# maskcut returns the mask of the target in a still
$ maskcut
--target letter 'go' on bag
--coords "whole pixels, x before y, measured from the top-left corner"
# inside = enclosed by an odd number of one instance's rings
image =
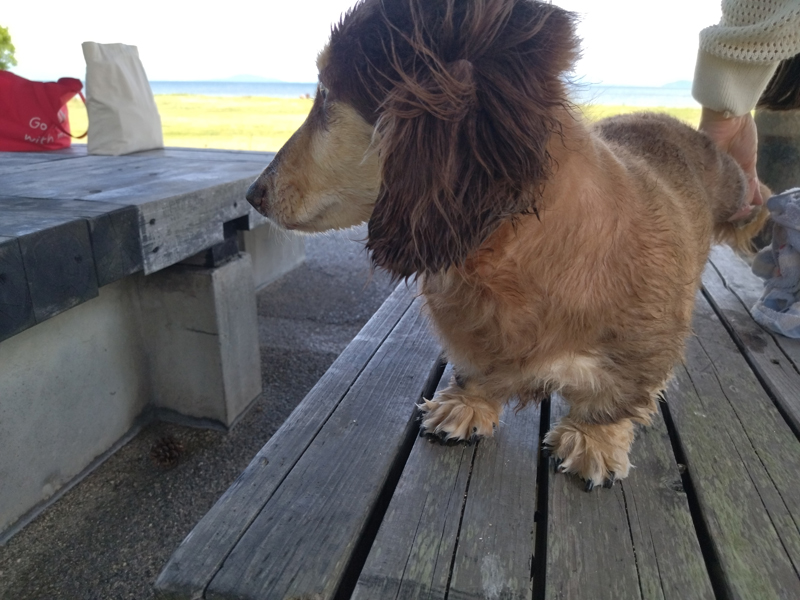
[[[86,74],[86,102],[89,122],[88,139],[88,154],[119,155],[164,147],[161,121],[148,80],[138,54],[136,46],[121,44],[101,44],[85,41],[82,45],[87,67]]]
[[[81,94],[82,84],[77,78],[62,78],[55,82],[45,82],[31,81],[7,71],[0,71],[0,151],[31,152],[50,150],[57,150],[70,147],[72,135],[70,128],[66,103],[77,94]]]

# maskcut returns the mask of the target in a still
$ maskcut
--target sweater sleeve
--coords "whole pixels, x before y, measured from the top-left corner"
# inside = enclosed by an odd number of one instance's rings
[[[800,0],[722,0],[722,17],[719,24],[700,31],[700,42],[693,86],[693,97],[704,106],[714,110],[740,115],[752,110],[766,87],[780,62],[800,53]]]

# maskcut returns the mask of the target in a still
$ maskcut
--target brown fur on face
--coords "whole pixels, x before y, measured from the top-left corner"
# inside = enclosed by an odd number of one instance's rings
[[[248,197],[259,210],[286,226],[312,231],[369,221],[368,245],[374,262],[399,277],[418,275],[434,324],[459,375],[444,392],[423,406],[426,428],[448,438],[489,433],[506,400],[537,401],[558,390],[571,405],[569,417],[548,438],[569,469],[591,480],[625,476],[633,422],[648,423],[658,395],[683,351],[701,273],[713,239],[743,240],[743,229],[727,222],[744,204],[746,184],[743,172],[705,136],[668,117],[648,114],[611,118],[589,126],[568,101],[563,77],[577,54],[572,15],[551,5],[527,0],[365,0],[341,21],[320,58],[320,90],[311,115],[249,191]]]
[[[357,114],[353,108],[344,103],[326,103],[323,93],[318,93],[308,119],[279,152],[248,192],[248,199],[255,208],[284,228],[308,232],[347,228],[369,219],[380,184],[377,155],[370,151],[373,131]],[[280,198],[278,202],[270,199]]]

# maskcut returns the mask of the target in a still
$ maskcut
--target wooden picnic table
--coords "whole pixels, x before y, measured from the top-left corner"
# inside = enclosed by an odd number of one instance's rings
[[[507,408],[495,437],[471,445],[441,446],[419,437],[415,404],[449,378],[414,291],[401,284],[225,494],[179,546],[157,581],[157,597],[164,599],[468,599],[797,599],[800,593],[800,342],[771,334],[753,321],[748,311],[760,294],[762,284],[730,250],[714,249],[698,297],[685,363],[678,366],[652,427],[639,430],[633,449],[631,475],[611,488],[586,493],[578,478],[557,474],[542,450],[543,433],[567,410],[559,397],[517,413]]]
[[[271,153],[169,148],[118,156],[91,156],[84,145],[61,151],[26,153],[0,152],[0,545],[147,423],[155,419],[168,419],[216,428],[231,427],[262,391],[255,290],[300,263],[304,255],[303,240],[276,230],[245,201],[246,190],[275,154]]]
[[[0,152],[0,292],[0,342],[98,295],[98,288],[140,271],[148,275],[225,241],[224,223],[231,223],[233,229],[249,230],[267,223],[244,199],[246,189],[274,154],[268,153],[166,148],[117,157],[88,155],[84,144],[63,151],[35,153]]]

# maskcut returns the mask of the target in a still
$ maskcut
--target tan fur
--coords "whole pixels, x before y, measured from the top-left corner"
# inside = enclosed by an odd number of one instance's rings
[[[552,388],[556,391],[565,387],[589,389],[593,391],[600,391],[607,383],[605,373],[600,360],[595,357],[584,355],[568,354],[548,362],[525,376],[528,378],[542,382],[545,387]]]
[[[461,386],[453,379],[448,388],[437,395],[435,401],[424,400],[420,407],[426,414],[426,429],[446,439],[468,440],[474,437],[491,436],[494,428],[498,425],[504,402],[496,396],[486,393],[478,381],[472,380]]]
[[[627,477],[631,466],[628,455],[634,437],[633,424],[628,420],[608,425],[593,425],[578,421],[568,416],[562,420],[556,428],[547,434],[545,442],[548,446],[558,449],[558,456],[564,460],[558,469],[562,472],[580,473],[586,481],[601,482],[609,478],[620,479]]]
[[[501,226],[463,267],[425,277],[422,286],[429,310],[455,365],[468,365],[467,376],[481,378],[487,396],[525,399],[530,389],[560,390],[572,407],[571,416],[588,423],[647,421],[667,375],[681,357],[700,275],[709,250],[713,225],[710,210],[690,197],[683,198],[663,183],[664,175],[645,168],[632,178],[639,161],[634,157],[625,157],[626,164],[604,143],[592,138],[586,126],[573,119],[562,140],[556,138],[550,150],[559,166],[556,179],[549,182],[542,197],[539,219],[531,215]],[[555,450],[568,466],[584,464],[571,454],[586,446],[577,444]],[[576,470],[582,477],[591,477],[590,472]],[[620,430],[616,425],[608,425],[609,432]],[[585,219],[575,219],[575,215],[591,215]],[[627,437],[619,443],[628,447]]]
[[[560,391],[571,406],[568,425],[561,424],[548,438],[565,470],[598,482],[612,475],[622,479],[628,472],[626,455],[632,439],[632,421],[647,424],[674,364],[681,359],[701,274],[714,237],[732,236],[736,231],[756,230],[758,225],[715,224],[702,189],[688,185],[682,163],[668,160],[648,162],[622,148],[597,138],[578,116],[565,112],[563,138],[554,138],[549,149],[559,169],[548,183],[540,200],[539,217],[528,215],[502,225],[461,267],[423,277],[421,289],[428,301],[427,305],[453,363],[465,366],[465,376],[480,379],[484,397],[536,399],[549,392]],[[664,133],[683,145],[677,122]],[[730,174],[722,168],[708,176],[718,179]],[[698,154],[691,146],[685,149],[687,155]],[[711,187],[722,186],[724,181],[710,181]],[[738,206],[735,196],[730,213]]]
[[[750,220],[733,223],[727,222],[716,226],[714,238],[717,243],[729,245],[741,254],[746,256],[754,254],[757,249],[753,244],[753,240],[769,221],[769,211],[765,209],[758,209]],[[761,184],[761,194],[764,199],[768,198],[773,194],[766,185]]]
[[[380,183],[379,165],[376,153],[370,151],[373,129],[348,104],[331,102],[327,109],[328,128],[315,127],[307,121],[295,134],[282,151],[281,170],[272,173],[269,168],[258,180],[269,186],[271,194],[282,199],[279,203],[256,207],[277,224],[287,229],[308,232],[347,228],[368,219],[372,211]]]
[[[501,69],[481,74],[480,60],[429,60],[430,72],[395,74],[374,80],[376,88],[395,81],[371,110],[365,109],[373,88],[362,89],[364,74],[347,79],[350,55],[337,58],[331,47],[321,53],[321,88],[312,114],[248,192],[248,199],[262,212],[285,227],[314,232],[371,221],[369,245],[375,261],[400,276],[416,273],[434,326],[458,375],[443,392],[422,404],[424,428],[440,437],[461,439],[491,434],[505,402],[516,400],[523,406],[558,391],[570,405],[570,413],[546,438],[565,469],[595,483],[626,476],[634,422],[648,424],[659,394],[683,352],[700,278],[714,238],[743,246],[762,220],[757,214],[750,226],[725,222],[742,208],[746,183],[740,168],[702,135],[667,117],[645,113],[588,124],[566,101],[558,102],[558,81],[528,91],[537,98],[516,97],[518,114],[525,113],[536,139],[521,148],[508,148],[509,139],[488,136],[476,86],[486,77],[505,77]],[[567,12],[523,0],[488,0],[465,14],[501,40],[503,23],[518,23],[512,18],[495,24],[493,15],[525,11],[532,24],[524,43],[544,34],[547,49],[560,40],[563,46],[543,55],[542,72],[557,73],[575,56]],[[389,0],[360,4],[333,35],[341,48],[359,48],[351,37],[374,31],[378,6],[401,12],[409,7],[415,20],[430,6],[416,0]],[[515,181],[493,162],[480,139],[493,144],[530,175]],[[482,110],[500,105],[496,126],[512,127],[506,93]],[[414,27],[410,51],[434,56],[423,46],[425,26]],[[457,1],[441,0],[448,9],[442,35],[449,35]],[[525,53],[511,53],[505,68],[511,77],[520,72],[514,62]],[[401,69],[404,61],[393,46],[390,69]],[[357,111],[341,98],[349,94],[361,108]],[[362,64],[379,64],[381,56],[372,56]],[[524,166],[527,152],[538,165]],[[501,82],[505,90],[514,90],[511,79]],[[554,135],[547,124],[558,123]]]

